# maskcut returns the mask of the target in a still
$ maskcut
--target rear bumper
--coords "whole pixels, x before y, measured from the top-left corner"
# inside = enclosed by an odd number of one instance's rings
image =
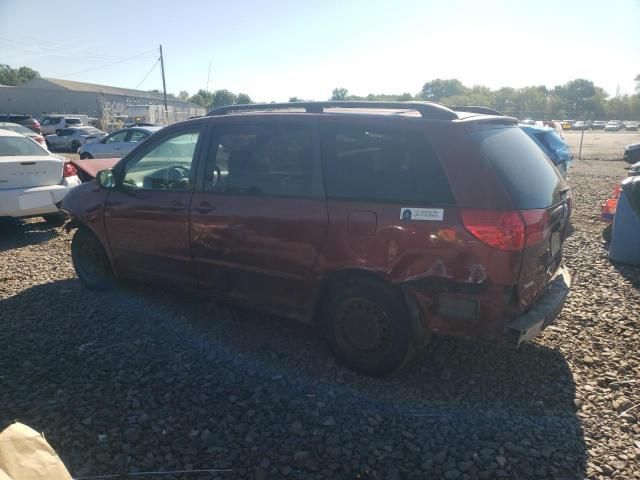
[[[506,324],[503,335],[503,345],[510,347],[516,347],[538,335],[542,330],[555,321],[563,307],[570,290],[571,282],[571,276],[566,268],[560,267],[551,281],[550,289],[544,294],[528,312]]]
[[[58,206],[71,188],[81,184],[80,179],[76,176],[65,178],[62,184],[36,187],[12,189],[0,190],[0,216],[17,217],[15,218],[49,214],[58,212]]]

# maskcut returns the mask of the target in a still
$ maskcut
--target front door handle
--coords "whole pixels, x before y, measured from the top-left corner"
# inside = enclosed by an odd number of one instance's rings
[[[202,201],[194,210],[200,214],[204,214],[209,213],[214,210],[215,210],[215,206],[213,206],[207,201]]]

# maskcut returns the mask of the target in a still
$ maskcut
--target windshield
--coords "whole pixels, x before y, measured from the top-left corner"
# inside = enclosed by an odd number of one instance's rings
[[[25,135],[32,135],[35,133],[22,125],[13,124],[9,123],[3,123],[5,124],[0,124],[0,129],[8,130],[11,131]]]
[[[26,137],[10,136],[0,136],[0,156],[26,156],[49,155],[49,153],[32,140]]]

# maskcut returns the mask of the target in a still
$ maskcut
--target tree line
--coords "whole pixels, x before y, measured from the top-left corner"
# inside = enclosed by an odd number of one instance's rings
[[[531,86],[520,88],[503,87],[497,90],[492,90],[485,86],[476,85],[471,87],[465,86],[459,79],[437,79],[424,83],[422,90],[415,95],[407,93],[397,95],[379,94],[370,94],[364,97],[350,94],[346,88],[335,88],[332,93],[331,100],[377,100],[396,101],[419,100],[433,101],[449,105],[472,105],[489,107],[522,119],[530,118],[537,119],[601,119],[640,120],[640,74],[635,77],[636,87],[634,95],[621,95],[609,98],[604,89],[595,85],[592,81],[585,79],[576,79],[552,88],[544,86]]]
[[[634,78],[636,85],[635,94],[609,97],[603,88],[596,86],[592,81],[585,79],[574,79],[564,84],[549,88],[543,85],[518,88],[504,87],[494,90],[482,85],[466,86],[458,79],[437,79],[426,82],[417,94],[407,92],[399,94],[372,94],[361,96],[350,94],[346,88],[340,87],[333,90],[330,100],[408,101],[415,100],[433,101],[449,105],[473,105],[490,107],[509,115],[524,119],[585,119],[590,120],[601,119],[640,120],[640,74]],[[205,89],[199,89],[193,96],[183,90],[177,95],[168,92],[167,97],[186,100],[208,109],[226,105],[252,103],[251,97],[244,93],[234,93],[226,89],[210,91]],[[8,65],[0,64],[0,85],[16,86],[40,76],[38,72],[26,66],[12,68]],[[289,97],[289,102],[303,101],[300,97]],[[160,94],[159,90],[150,90],[150,92]]]

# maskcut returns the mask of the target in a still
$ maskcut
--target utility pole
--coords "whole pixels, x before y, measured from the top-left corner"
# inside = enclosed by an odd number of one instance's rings
[[[209,90],[210,71],[211,69],[211,61],[209,65],[207,80],[206,89],[207,93]]]
[[[167,97],[166,88],[165,75],[164,66],[163,55],[162,46],[161,44],[159,48],[160,52],[161,69],[163,86],[164,100],[164,106],[166,114],[168,115]]]

